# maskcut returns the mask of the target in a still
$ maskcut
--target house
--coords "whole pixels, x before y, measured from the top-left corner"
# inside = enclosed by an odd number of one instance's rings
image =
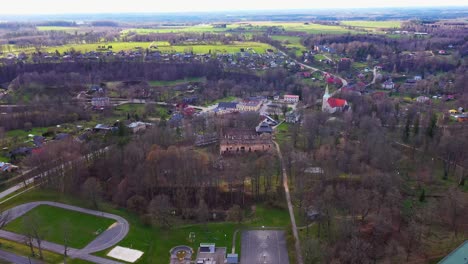
[[[92,108],[98,109],[105,108],[110,106],[110,101],[109,97],[96,97],[91,99],[91,105],[94,107]]]
[[[36,135],[33,138],[33,142],[36,147],[38,147],[42,146],[42,145],[45,141],[45,137]]]
[[[262,122],[256,127],[256,131],[258,135],[265,133],[271,134],[273,131],[273,130],[267,122],[264,121]]]
[[[300,72],[299,71],[298,76],[305,78],[310,78],[311,76],[311,72]]]
[[[329,89],[327,84],[325,93],[322,100],[322,111],[325,112],[331,113],[347,111],[350,108],[346,100],[337,98],[333,98],[329,93]]]
[[[107,125],[102,124],[98,124],[92,129],[96,132],[106,132],[113,131],[117,128]]]
[[[300,102],[299,101],[299,96],[297,95],[290,95],[286,94],[288,95],[284,95],[284,97],[283,97],[285,102],[288,103],[292,104]]]
[[[468,262],[468,240],[465,240],[463,243],[440,261],[439,264],[467,264]]]
[[[61,133],[57,134],[54,138],[54,140],[62,140],[66,139],[70,137],[70,135],[66,133]]]
[[[300,120],[300,115],[297,113],[293,111],[292,111],[288,113],[287,112],[285,118],[285,122],[288,123],[294,124],[299,122]]]
[[[415,81],[419,81],[423,79],[422,76],[418,75],[417,74],[414,78]]]
[[[231,129],[226,131],[225,131],[220,139],[220,154],[240,154],[248,152],[263,152],[268,151],[273,149],[273,144],[271,138],[271,134],[267,133],[263,133],[259,135],[255,130],[251,129]]]
[[[214,243],[201,243],[199,248],[198,251],[195,264],[222,264],[226,263],[226,247],[216,247]]]
[[[245,100],[240,103],[237,104],[237,110],[242,111],[259,111],[262,105],[263,104],[261,100]]]
[[[426,103],[430,102],[430,98],[425,96],[420,96],[415,99],[418,103]]]
[[[395,86],[394,82],[390,79],[386,81],[382,84],[382,88],[385,89],[394,89],[395,87]]]
[[[153,124],[137,121],[139,122],[133,122],[126,126],[131,130],[132,133],[138,133],[138,132],[146,130],[148,127],[152,125]]]
[[[0,172],[10,172],[15,170],[19,168],[18,167],[9,163],[1,162],[0,163]]]

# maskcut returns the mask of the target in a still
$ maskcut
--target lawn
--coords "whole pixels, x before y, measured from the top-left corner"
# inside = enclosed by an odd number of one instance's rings
[[[290,223],[287,209],[272,208],[265,205],[257,205],[254,216],[247,212],[248,218],[244,223],[240,224],[228,222],[211,222],[207,224],[187,224],[175,225],[181,220],[173,221],[174,225],[172,228],[166,228],[152,227],[144,224],[138,216],[124,209],[116,208],[109,204],[101,203],[100,210],[122,216],[130,223],[130,230],[127,236],[117,245],[125,247],[129,247],[145,252],[141,259],[136,263],[167,263],[169,259],[169,250],[173,247],[179,245],[187,245],[192,247],[196,250],[200,242],[213,242],[222,247],[228,247],[228,252],[230,252],[233,234],[236,229],[248,228],[266,226],[271,226],[282,227],[287,229]],[[56,201],[83,207],[88,207],[89,203],[85,201],[51,191],[43,190],[33,190],[8,201],[3,205],[7,208],[20,204],[32,201]],[[195,232],[195,241],[191,242],[187,240],[190,232]],[[238,236],[236,242],[236,252],[240,252],[240,236]],[[105,256],[110,249],[103,252],[96,253],[96,255]]]
[[[204,106],[208,106],[215,105],[221,102],[231,102],[237,99],[237,97],[232,96],[228,96],[226,97],[212,101],[205,104],[204,105]]]
[[[401,21],[368,21],[362,20],[364,21],[341,21],[341,24],[348,26],[358,27],[367,28],[400,28],[401,26]]]
[[[24,226],[24,222],[27,217],[32,217],[40,223],[40,232],[44,235],[44,240],[60,244],[63,244],[63,231],[66,225],[71,239],[69,243],[71,247],[78,248],[83,248],[90,242],[96,238],[99,233],[105,230],[115,222],[114,220],[64,209],[57,207],[45,205],[40,205],[22,216],[14,220],[5,226],[4,229],[16,233],[25,234]]]

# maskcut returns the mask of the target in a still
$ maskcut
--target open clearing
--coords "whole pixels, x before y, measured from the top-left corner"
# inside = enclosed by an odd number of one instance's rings
[[[44,240],[60,244],[64,244],[64,230],[67,230],[70,238],[69,245],[75,248],[83,248],[90,242],[97,237],[97,235],[104,231],[115,222],[114,220],[69,210],[47,205],[40,205],[30,211],[24,215],[7,224],[4,228],[5,230],[20,234],[25,234],[24,219],[31,217],[35,219],[39,222],[39,229],[42,233],[44,237]]]

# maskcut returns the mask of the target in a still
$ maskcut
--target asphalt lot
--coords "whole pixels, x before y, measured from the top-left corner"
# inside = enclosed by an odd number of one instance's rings
[[[289,260],[286,246],[285,231],[271,230],[251,230],[249,231],[243,231],[241,239],[241,264],[289,264]]]

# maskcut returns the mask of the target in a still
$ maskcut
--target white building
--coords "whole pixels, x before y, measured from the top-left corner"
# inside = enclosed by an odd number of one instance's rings
[[[285,102],[293,104],[294,103],[298,103],[299,101],[299,96],[297,95],[284,95],[284,100]]]

